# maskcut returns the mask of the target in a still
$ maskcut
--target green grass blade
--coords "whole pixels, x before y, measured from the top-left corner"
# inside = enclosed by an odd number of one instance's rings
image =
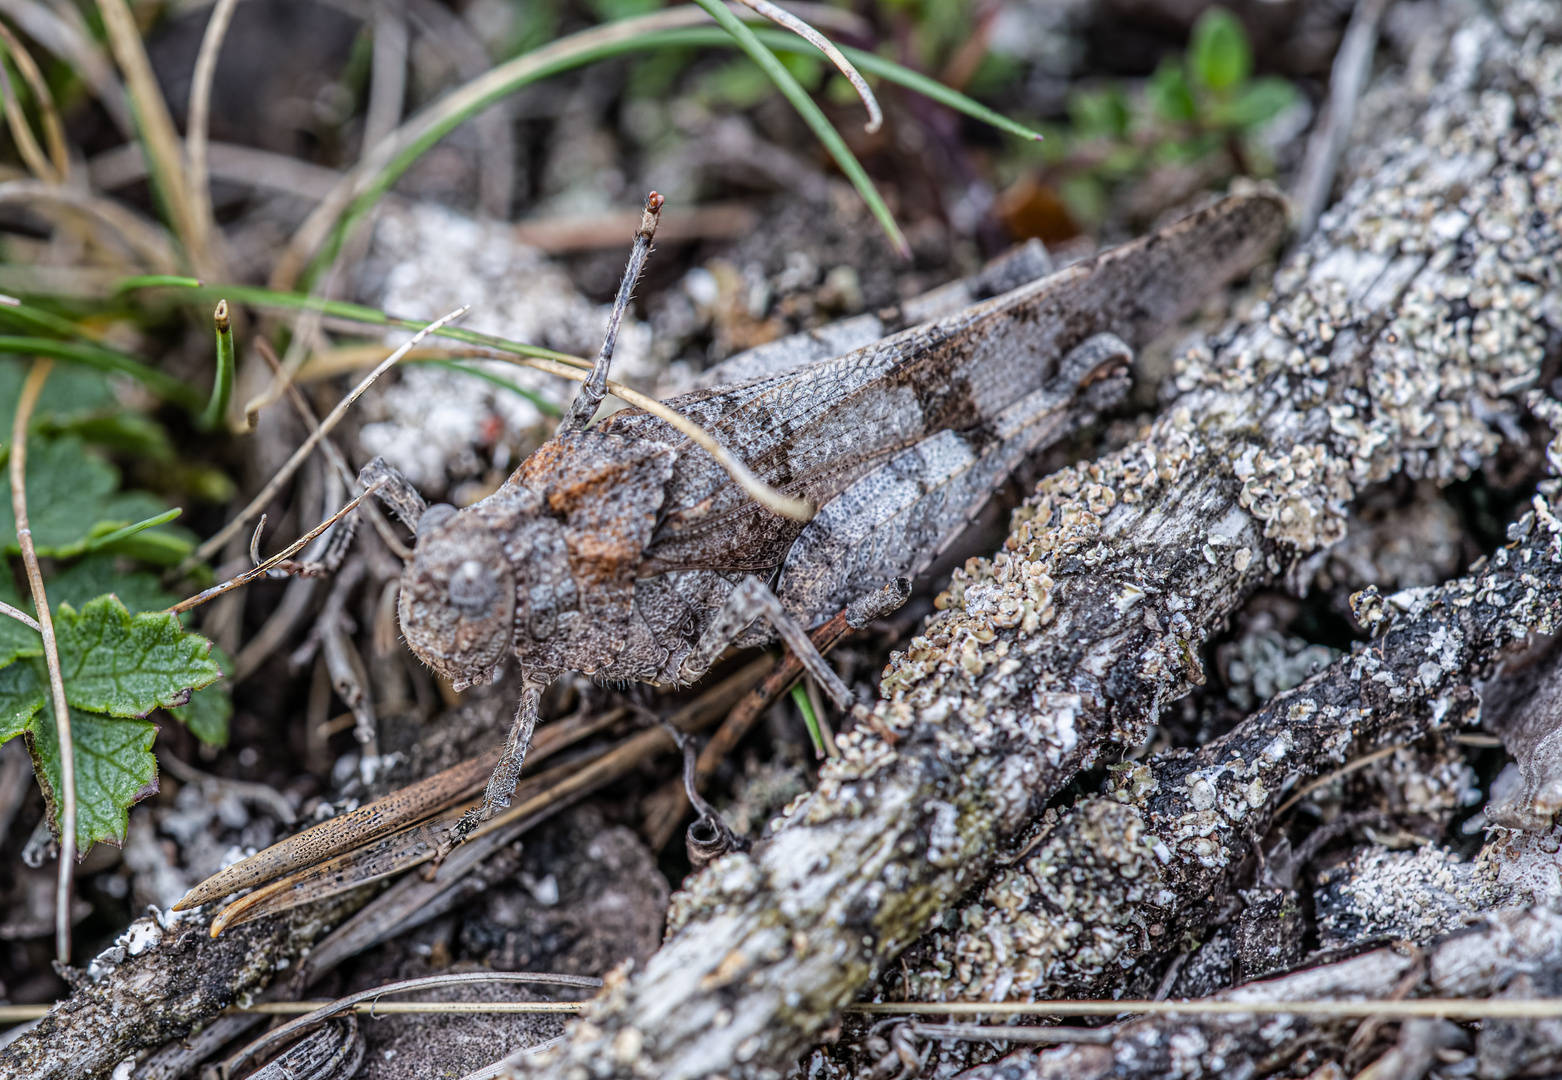
[[[808,125],[854,186],[884,230],[897,252],[904,258],[910,258],[910,247],[878,191],[842,138],[804,89],[759,38],[752,29],[731,13],[720,0],[695,0],[737,43],[771,79]]]
[[[169,522],[180,516],[183,510],[175,508],[163,513],[123,527],[98,537],[90,538],[85,545],[84,552],[92,552],[116,543],[143,531]]]
[[[131,276],[119,279],[114,285],[113,294],[118,295],[134,290],[159,287],[176,287],[187,288],[198,287],[202,284],[199,279],[185,276],[152,274]]]
[[[950,108],[1018,137],[1032,141],[1043,141],[1041,134],[983,105],[966,95],[930,78],[876,54],[842,46],[841,51],[861,70],[921,94]],[[777,32],[761,31],[757,34],[771,47],[799,53],[806,52],[806,44]]]
[[[235,366],[233,339],[227,299],[218,300],[213,319],[216,339],[216,371],[211,396],[206,409],[197,420],[198,429],[204,431],[214,430],[220,425],[227,413],[233,385]]]
[[[91,335],[82,328],[69,320],[50,312],[19,301],[13,302],[8,298],[0,302],[0,323],[8,323],[34,333],[42,333],[63,338],[91,339]]]
[[[843,54],[860,70],[920,94],[948,107],[1018,137],[1031,141],[1041,141],[1043,137],[1040,133],[985,106],[966,95],[922,74],[877,54],[844,46],[838,46]],[[696,27],[680,30],[664,31],[648,35],[638,44],[643,48],[690,48],[734,46],[734,40],[721,27]],[[811,45],[795,36],[779,30],[755,29],[755,36],[772,51],[811,56],[817,51]]]
[[[284,292],[256,286],[228,284],[206,286],[192,279],[176,279],[155,282],[159,285],[177,284],[203,299],[227,298],[235,302],[263,309],[298,310],[308,307],[319,311],[325,316],[372,326],[387,327],[417,331],[427,326],[426,322],[392,316],[376,308],[347,302],[323,300],[300,292]],[[446,326],[435,332],[435,336],[518,355],[589,366],[589,361],[560,352],[455,327]],[[125,290],[127,282],[142,279],[124,279],[116,284],[116,289]]]
[[[27,336],[0,336],[0,353],[28,356],[45,356],[127,376],[140,383],[159,397],[179,405],[197,414],[204,405],[200,394],[183,382],[153,368],[133,357],[93,344]]]
[[[816,758],[824,758],[826,753],[822,735],[816,714],[804,686],[800,682],[792,686],[791,695],[801,712],[815,751]]]
[[[427,108],[405,126],[404,144],[366,178],[345,214],[311,262],[302,279],[306,284],[334,259],[343,239],[414,162],[449,133],[499,100],[539,80],[624,54],[668,47],[732,47],[736,40],[722,27],[653,28],[652,19],[663,22],[675,9],[652,16],[622,20],[565,37],[496,67]],[[1041,136],[937,82],[872,53],[842,49],[861,69],[930,97],[960,111],[1030,140]],[[819,137],[844,154],[855,172],[867,180],[839,137],[787,72],[785,76],[828,134]],[[787,51],[812,54],[813,46],[782,31],[761,30],[756,40]],[[759,15],[745,12],[746,17],[765,22]]]
[[[544,415],[557,418],[562,415],[560,410],[555,404],[533,391],[508,381],[490,372],[455,361],[441,360],[426,361],[435,366],[473,376],[521,396],[533,404]]]

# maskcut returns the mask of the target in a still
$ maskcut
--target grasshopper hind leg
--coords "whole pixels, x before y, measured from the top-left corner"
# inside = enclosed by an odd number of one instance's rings
[[[738,638],[758,618],[765,617],[808,672],[840,709],[849,709],[852,703],[850,691],[825,661],[802,627],[788,612],[772,591],[754,575],[747,575],[728,596],[678,670],[678,682],[691,682],[701,677],[721,653]]]

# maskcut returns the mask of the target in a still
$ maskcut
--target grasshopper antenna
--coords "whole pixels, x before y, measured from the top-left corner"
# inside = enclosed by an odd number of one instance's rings
[[[647,198],[641,222],[635,236],[632,251],[615,299],[604,341],[589,376],[581,386],[567,416],[559,423],[558,432],[585,430],[606,395],[609,369],[619,327],[649,254],[664,200],[658,192],[652,190]]]

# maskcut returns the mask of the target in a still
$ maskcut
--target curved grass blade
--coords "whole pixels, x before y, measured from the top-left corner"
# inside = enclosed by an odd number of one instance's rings
[[[218,300],[213,316],[216,339],[216,371],[212,394],[206,409],[197,420],[197,427],[204,432],[214,430],[222,421],[228,409],[234,378],[235,363],[233,339],[227,299]]]
[[[182,508],[174,508],[167,511],[90,539],[85,543],[84,552],[92,552],[122,541],[143,531],[170,522],[182,514]]]
[[[904,258],[910,259],[910,247],[889,209],[864,169],[817,105],[787,69],[746,24],[735,16],[718,0],[695,0],[737,43],[771,79],[808,125],[862,197],[897,251]]]

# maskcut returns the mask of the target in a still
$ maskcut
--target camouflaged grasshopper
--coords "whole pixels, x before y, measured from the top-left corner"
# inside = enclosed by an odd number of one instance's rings
[[[650,248],[661,200],[652,193],[616,300],[606,343],[556,434],[518,467],[498,491],[472,506],[426,505],[406,481],[376,458],[360,476],[416,534],[415,551],[402,576],[399,611],[406,642],[423,661],[458,688],[495,679],[512,656],[520,663],[524,688],[514,724],[482,803],[456,831],[458,840],[509,802],[521,769],[546,685],[572,669],[603,679],[681,685],[699,679],[728,646],[760,644],[779,634],[838,707],[850,707],[849,692],[808,641],[805,631],[850,604],[927,569],[1027,455],[1090,422],[1125,393],[1130,353],[1260,259],[1284,229],[1285,210],[1278,196],[1255,194],[1228,197],[1154,233],[969,307],[838,356],[687,394],[665,403],[703,428],[760,480],[813,510],[798,520],[764,507],[721,461],[658,417],[630,408],[590,426],[603,398],[616,330]]]

